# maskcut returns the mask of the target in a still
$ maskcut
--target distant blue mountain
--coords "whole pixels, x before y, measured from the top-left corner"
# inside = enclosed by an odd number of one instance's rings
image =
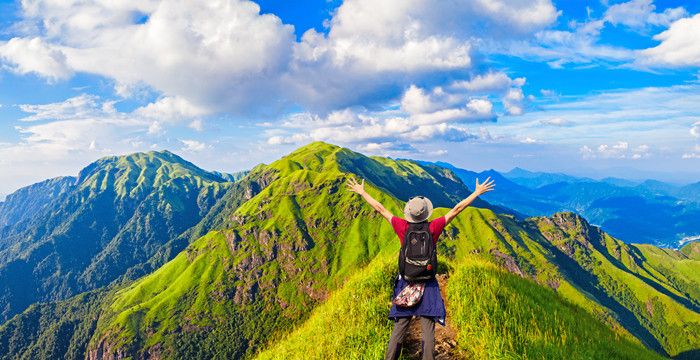
[[[496,181],[496,191],[485,194],[483,198],[490,203],[512,209],[527,216],[541,216],[563,211],[570,211],[580,214],[612,235],[630,243],[650,243],[664,246],[677,247],[680,241],[700,234],[700,192],[700,182],[688,185],[679,185],[655,180],[637,181],[618,178],[606,178],[598,180],[559,173],[534,172],[519,168],[503,173],[493,170],[478,172],[458,168],[446,162],[434,163],[452,170],[465,184],[472,186],[476,178],[483,179],[490,177]]]

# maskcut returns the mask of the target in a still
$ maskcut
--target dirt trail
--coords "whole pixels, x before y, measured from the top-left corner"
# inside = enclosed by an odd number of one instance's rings
[[[446,327],[436,324],[435,329],[435,359],[441,360],[456,359],[462,359],[467,358],[457,349],[456,333],[450,322],[448,309],[448,317],[446,320]],[[405,338],[402,359],[421,359],[421,328],[419,319],[413,319]],[[446,309],[448,306],[446,299],[447,275],[441,273],[437,278],[442,296],[445,301]]]

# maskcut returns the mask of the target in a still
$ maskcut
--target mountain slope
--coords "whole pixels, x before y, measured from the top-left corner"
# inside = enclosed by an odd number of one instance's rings
[[[130,268],[149,259],[162,244],[193,226],[224,193],[228,186],[223,180],[166,151],[134,154],[128,156],[103,158],[91,164],[81,171],[77,178],[57,178],[33,185],[9,196],[0,209],[0,217],[4,222],[0,238],[0,319],[7,319],[33,302],[63,299],[80,292],[103,286],[118,278]]]
[[[700,222],[695,221],[700,215],[700,204],[689,197],[693,192],[689,184],[684,196],[676,185],[650,180],[637,184],[615,179],[594,180],[553,173],[531,172],[517,168],[502,174],[493,170],[484,171],[479,173],[457,168],[447,163],[437,163],[452,170],[465,184],[473,184],[476,178],[493,177],[499,185],[498,190],[484,195],[484,199],[495,206],[507,207],[527,216],[547,216],[556,212],[567,211],[575,212],[583,216],[589,221],[600,226],[612,235],[627,242],[648,243],[666,246],[677,246],[679,241],[700,234]]]
[[[627,338],[614,333],[581,308],[566,301],[549,289],[499,269],[492,263],[477,257],[469,257],[453,264],[454,268],[449,279],[447,291],[448,320],[457,330],[457,341],[463,357],[473,359],[516,358],[605,358],[628,359],[660,359],[661,357]],[[393,256],[380,256],[352,278],[324,304],[315,309],[308,321],[283,340],[272,344],[270,348],[258,355],[257,359],[319,359],[382,358],[391,330],[391,323],[386,320],[387,304],[390,300],[391,288],[385,285],[394,277],[395,265]]]
[[[376,190],[369,177],[387,191],[417,191],[422,183],[431,182],[432,195],[439,201],[450,201],[448,194],[458,191],[466,195],[469,191],[457,180],[452,180],[438,169],[428,169],[405,163],[394,166],[333,146],[317,143],[301,149],[269,165],[252,170],[248,178],[268,176],[269,184],[229,216],[231,230],[226,231],[233,259],[226,277],[209,285],[205,296],[208,304],[228,304],[220,307],[231,310],[221,317],[202,312],[196,319],[211,319],[221,328],[229,329],[226,334],[247,340],[228,348],[235,357],[252,353],[266,340],[258,334],[269,334],[289,328],[305,318],[314,306],[325,299],[328,293],[340,285],[345,277],[372,259],[393,240],[390,227],[358,198],[343,188],[346,176],[340,169],[361,167],[375,169],[373,174],[367,173],[367,188],[397,214],[400,205],[396,199]],[[178,352],[163,344],[185,344],[181,333],[172,333],[156,315],[161,309],[144,314],[131,312],[135,308],[151,309],[150,299],[156,299],[161,304],[191,304],[203,282],[171,281],[162,268],[151,275],[155,284],[168,284],[163,288],[144,293],[141,289],[144,278],[109,302],[115,305],[101,317],[101,324],[91,347],[92,354],[153,351],[153,343],[141,340],[140,333],[166,334],[160,344],[169,355]],[[173,322],[190,330],[189,337],[207,336],[207,325],[189,325],[182,311],[166,311],[168,317],[175,315],[178,320]],[[189,251],[211,237],[211,233],[189,246]],[[181,253],[165,267],[185,258]],[[410,179],[414,185],[399,182],[400,178]],[[229,323],[226,319],[246,319],[242,322]],[[123,349],[122,344],[132,344],[136,349]],[[160,297],[175,293],[164,301]],[[181,293],[176,291],[184,286],[187,290]],[[223,294],[215,298],[212,292]]]
[[[648,346],[658,351],[676,355],[686,350],[695,348],[700,341],[700,309],[695,305],[698,299],[679,291],[663,278],[649,270],[649,265],[638,255],[639,251],[636,246],[626,244],[591,226],[580,216],[566,214],[556,214],[550,218],[543,217],[530,219],[552,246],[550,250],[556,258],[562,272],[568,275],[580,289],[594,297],[597,302],[614,311],[620,322],[624,326]]]
[[[201,236],[173,258],[148,276],[102,291],[86,305],[75,297],[59,303],[38,305],[0,326],[0,337],[9,340],[10,358],[19,358],[41,347],[70,358],[80,357],[78,349],[85,349],[89,358],[250,358],[260,354],[295,353],[293,348],[312,330],[337,319],[336,305],[351,303],[354,316],[343,321],[363,320],[338,328],[339,338],[323,340],[315,351],[327,355],[354,353],[359,357],[380,354],[392,325],[386,319],[398,244],[389,224],[361,199],[343,188],[348,176],[365,177],[367,190],[397,215],[407,197],[426,190],[440,206],[450,206],[470,190],[450,171],[403,160],[372,158],[324,143],[312,143],[268,165],[258,166],[231,187],[201,220],[177,239]],[[438,247],[443,263],[447,263],[449,316],[460,323],[458,347],[476,356],[556,357],[558,343],[568,352],[585,357],[615,350],[622,357],[655,358],[635,343],[641,342],[665,355],[688,354],[700,348],[698,299],[693,291],[696,248],[690,246],[656,260],[647,260],[655,250],[623,244],[571,212],[527,219],[485,208],[469,207],[446,228]],[[501,311],[512,312],[522,319],[531,312],[542,315],[532,320],[543,333],[528,338],[528,328],[499,321],[484,322],[468,310],[474,288],[502,302],[485,301],[498,307],[482,308],[496,320]],[[95,330],[91,337],[73,336],[68,340],[55,338],[49,326],[36,331],[35,323],[54,324]],[[586,339],[574,327],[580,317],[585,330],[613,340],[616,350],[597,339]],[[489,341],[482,340],[496,328],[510,335]],[[484,346],[475,349],[470,342],[476,328]],[[185,241],[174,240],[164,245],[174,252]],[[573,339],[569,345],[553,337],[557,334]],[[504,274],[487,263],[495,264],[515,275]],[[448,208],[438,207],[433,217],[443,215]],[[367,352],[362,354],[360,344],[367,344]],[[676,270],[675,261],[684,261]],[[51,309],[67,309],[60,314]],[[79,314],[89,314],[76,322]],[[291,340],[276,344],[282,338]]]

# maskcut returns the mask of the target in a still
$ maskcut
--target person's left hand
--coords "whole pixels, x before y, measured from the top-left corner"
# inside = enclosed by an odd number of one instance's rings
[[[475,192],[478,196],[482,195],[482,194],[493,190],[495,186],[494,180],[491,180],[489,176],[483,183],[479,183],[478,177],[476,180],[474,193]]]
[[[351,178],[349,178],[347,183],[348,189],[349,190],[356,193],[361,195],[365,192],[364,187],[364,179],[362,179],[362,183],[358,183],[352,176]]]

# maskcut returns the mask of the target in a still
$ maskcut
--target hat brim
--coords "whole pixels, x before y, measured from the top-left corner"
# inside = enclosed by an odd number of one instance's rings
[[[433,211],[433,205],[432,203],[429,199],[424,197],[423,199],[425,200],[427,204],[428,210],[425,214],[425,215],[419,217],[415,217],[410,214],[408,208],[408,203],[405,205],[404,210],[404,216],[407,221],[413,223],[417,223],[422,222],[428,219],[431,215]]]

